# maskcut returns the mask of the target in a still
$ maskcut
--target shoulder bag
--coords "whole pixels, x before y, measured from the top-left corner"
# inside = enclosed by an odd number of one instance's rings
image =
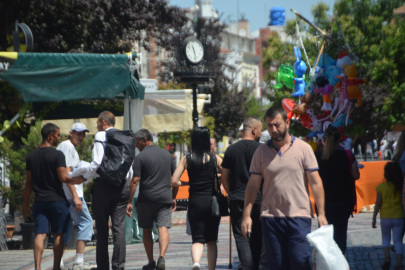
[[[214,158],[215,168],[214,184],[213,193],[211,200],[212,210],[212,216],[217,217],[225,216],[229,216],[228,205],[228,199],[221,193],[220,188],[220,182],[216,171],[217,167],[217,161],[215,155],[214,155],[210,158]]]

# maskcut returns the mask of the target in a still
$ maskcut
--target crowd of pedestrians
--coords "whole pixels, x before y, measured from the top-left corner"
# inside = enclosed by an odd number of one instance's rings
[[[75,170],[80,161],[76,148],[80,145],[89,130],[82,123],[75,123],[72,127],[67,140],[59,144],[60,130],[56,125],[48,123],[41,129],[42,145],[28,156],[26,164],[27,180],[24,194],[23,213],[29,215],[28,203],[31,193],[35,193],[33,212],[36,234],[34,246],[35,269],[41,269],[41,260],[45,238],[50,229],[54,237],[54,269],[67,269],[63,262],[63,252],[72,235],[73,224],[77,225],[78,231],[74,269],[110,269],[108,246],[110,225],[113,237],[112,269],[124,269],[126,252],[125,231],[125,215],[131,217],[135,210],[138,217],[139,227],[143,229],[143,243],[148,260],[142,269],[165,269],[166,255],[170,241],[169,230],[171,226],[172,211],[176,210],[176,197],[179,186],[189,185],[188,218],[190,224],[192,241],[191,252],[191,270],[200,270],[204,246],[207,246],[208,269],[215,270],[218,253],[217,245],[220,216],[213,215],[213,195],[216,188],[216,179],[220,177],[222,193],[226,192],[232,229],[242,270],[275,269],[310,269],[310,247],[305,235],[311,232],[312,207],[310,202],[309,187],[312,191],[319,226],[330,224],[334,225],[334,238],[341,251],[345,255],[348,220],[355,209],[356,201],[355,181],[361,177],[356,159],[351,150],[344,150],[339,147],[340,131],[331,125],[324,131],[323,149],[315,154],[310,145],[288,133],[290,121],[282,107],[271,107],[265,113],[264,122],[271,137],[265,144],[259,143],[263,127],[261,118],[245,117],[241,133],[242,139],[227,148],[223,159],[214,152],[216,141],[211,138],[209,128],[197,127],[192,131],[190,152],[180,160],[176,169],[173,153],[154,145],[152,135],[148,130],[142,129],[132,135],[135,146],[140,152],[120,174],[122,179],[115,185],[102,170],[113,151],[107,148],[109,135],[115,132],[115,116],[107,111],[101,113],[97,120],[97,131],[92,152],[92,160],[83,176],[69,178],[69,173]],[[377,187],[377,198],[372,226],[376,228],[376,216],[380,212],[383,247],[385,256],[383,269],[388,269],[391,259],[389,255],[392,232],[397,261],[396,269],[402,269],[402,240],[404,233],[404,219],[405,187],[403,183],[405,172],[405,131],[396,143],[392,162],[386,164],[384,174],[386,182]],[[84,247],[92,239],[93,221],[83,196],[83,184],[93,180],[92,207],[97,232],[96,253],[96,266],[84,261]],[[156,261],[153,252],[154,243],[152,230],[155,224],[159,234],[159,253]],[[139,193],[136,205],[131,204],[138,185]],[[186,171],[189,178],[188,183],[179,179]]]

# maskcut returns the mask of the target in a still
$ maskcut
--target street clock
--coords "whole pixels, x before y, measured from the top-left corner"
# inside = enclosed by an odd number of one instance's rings
[[[197,38],[193,37],[190,37],[186,38],[183,45],[184,49],[185,55],[188,61],[194,64],[197,64],[201,62],[204,58],[204,47],[203,45]]]

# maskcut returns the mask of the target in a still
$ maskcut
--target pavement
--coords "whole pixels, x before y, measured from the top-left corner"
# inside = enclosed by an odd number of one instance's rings
[[[351,270],[380,270],[384,257],[381,244],[381,233],[378,220],[377,229],[372,229],[371,225],[372,213],[362,213],[356,214],[349,220],[349,224],[347,244],[347,257]],[[166,269],[191,269],[192,264],[191,257],[191,236],[186,234],[185,216],[185,212],[175,212],[173,217],[174,225],[169,231],[171,239],[166,256]],[[229,268],[229,223],[228,218],[222,218],[219,230],[217,269],[237,269],[239,265],[239,262],[233,237],[232,236],[231,255],[231,261],[232,267]],[[30,270],[34,269],[33,250],[10,250],[8,251],[0,252],[0,269],[5,270]],[[148,261],[144,249],[143,244],[131,244],[127,246],[126,255],[126,264],[125,268],[130,270],[139,269]],[[52,249],[45,249],[43,254],[42,265],[42,270],[52,270],[53,259]],[[90,242],[86,247],[84,258],[91,263],[96,263],[96,252],[94,243]],[[75,255],[75,250],[68,250],[64,256],[65,265],[71,269],[73,266]],[[206,254],[206,249],[201,262],[201,269],[208,269]],[[394,269],[396,262],[395,254],[391,252],[392,263],[390,269]],[[157,259],[158,254],[158,243],[155,243],[154,248],[155,259]],[[312,223],[312,229],[317,229],[317,221],[313,218]],[[109,246],[110,259],[112,252],[112,242]]]

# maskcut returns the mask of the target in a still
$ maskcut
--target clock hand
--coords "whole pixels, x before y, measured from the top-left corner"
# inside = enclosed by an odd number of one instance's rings
[[[194,45],[192,45],[193,50],[195,58],[196,58],[196,53],[195,52]]]

